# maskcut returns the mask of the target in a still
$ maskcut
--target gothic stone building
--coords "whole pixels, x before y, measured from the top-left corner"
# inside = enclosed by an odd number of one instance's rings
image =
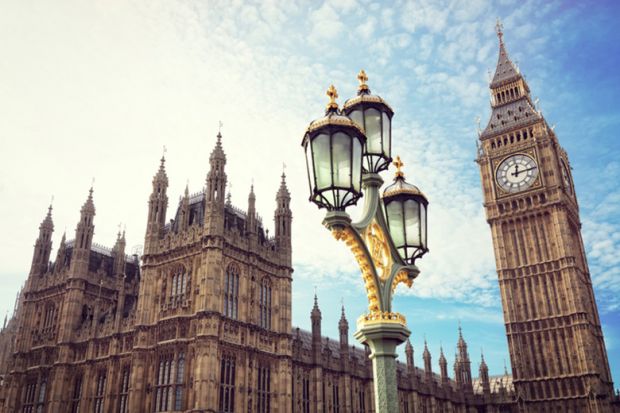
[[[0,412],[114,412],[239,412],[362,413],[374,411],[369,350],[349,345],[348,323],[342,310],[337,341],[321,336],[321,314],[316,298],[311,314],[311,332],[291,327],[291,200],[284,176],[276,196],[275,233],[270,237],[255,209],[255,195],[251,190],[245,212],[225,200],[226,159],[218,133],[204,191],[191,196],[187,189],[174,214],[168,214],[168,179],[163,158],[152,183],[143,258],[126,254],[124,232],[111,250],[93,243],[95,208],[91,191],[82,209],[73,240],[62,239],[54,261],[50,262],[53,227],[51,208],[40,227],[29,275],[13,315],[0,334]],[[400,412],[486,412],[545,411],[610,411],[611,381],[578,226],[576,200],[560,169],[567,161],[551,130],[531,106],[524,79],[513,73],[502,43],[494,89],[493,118],[482,136],[480,157],[486,205],[494,239],[514,375],[490,377],[484,358],[479,365],[479,379],[473,379],[467,345],[459,330],[453,379],[449,378],[447,362],[441,350],[438,374],[433,373],[431,354],[425,345],[422,369],[414,366],[412,345],[405,344],[406,361],[397,366]],[[527,161],[522,167],[528,178],[522,192],[512,191],[503,178],[505,158],[515,155]],[[541,173],[531,178],[529,159],[541,161]],[[497,183],[509,189],[493,189],[498,168]],[[508,163],[508,173],[518,172]]]

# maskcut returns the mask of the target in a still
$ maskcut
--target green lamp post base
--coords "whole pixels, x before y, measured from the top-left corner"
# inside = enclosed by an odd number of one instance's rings
[[[405,341],[410,336],[410,330],[403,324],[396,320],[384,321],[366,321],[363,315],[358,322],[358,330],[353,335],[361,344],[367,344],[371,351],[370,357],[373,367],[375,403],[375,413],[399,413],[396,368],[396,347]]]

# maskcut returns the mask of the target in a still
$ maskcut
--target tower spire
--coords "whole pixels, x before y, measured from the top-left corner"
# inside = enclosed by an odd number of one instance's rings
[[[51,251],[52,245],[51,239],[54,228],[52,217],[52,206],[50,203],[47,213],[39,227],[39,234],[35,244],[33,258],[31,268],[31,274],[41,275],[45,273],[47,269]]]

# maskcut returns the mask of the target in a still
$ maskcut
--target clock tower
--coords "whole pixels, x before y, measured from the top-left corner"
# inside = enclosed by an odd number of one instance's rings
[[[609,412],[613,386],[600,322],[580,230],[579,211],[572,180],[569,160],[557,137],[531,99],[529,88],[523,76],[509,58],[503,40],[502,26],[498,22],[499,56],[496,70],[490,85],[492,113],[487,126],[481,133],[477,161],[480,167],[486,216],[491,229],[516,395],[520,410],[530,412],[566,411],[593,412]]]

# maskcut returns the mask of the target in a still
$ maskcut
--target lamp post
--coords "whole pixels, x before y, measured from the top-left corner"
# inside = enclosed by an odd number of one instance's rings
[[[343,240],[352,251],[359,265],[367,294],[369,304],[367,313],[358,318],[355,339],[369,346],[373,365],[375,408],[376,413],[393,413],[399,411],[396,377],[396,347],[405,341],[410,334],[404,316],[392,310],[392,299],[396,286],[401,282],[410,287],[420,272],[414,262],[427,252],[427,226],[426,222],[428,201],[417,187],[406,182],[402,169],[403,164],[399,157],[394,161],[397,171],[393,183],[386,188],[381,197],[380,188],[384,184],[379,172],[387,170],[391,162],[391,123],[393,112],[389,105],[378,96],[371,94],[366,82],[368,78],[362,69],[358,75],[359,84],[357,96],[347,101],[340,111],[336,102],[337,92],[333,85],[326,91],[330,99],[324,117],[310,123],[302,142],[305,151],[311,202],[328,210],[323,222],[337,240]],[[345,210],[363,196],[365,201],[361,219],[354,224]]]

